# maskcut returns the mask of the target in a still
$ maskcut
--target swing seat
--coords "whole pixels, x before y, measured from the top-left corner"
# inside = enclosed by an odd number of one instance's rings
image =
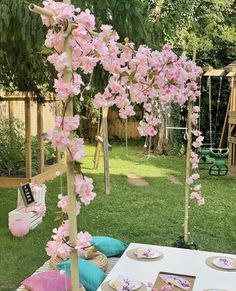
[[[226,164],[224,164],[220,166],[216,164],[213,164],[209,169],[209,175],[214,176],[223,176],[227,175],[228,171],[228,168]]]
[[[210,148],[203,148],[202,150],[201,148],[200,156],[199,165],[199,169],[203,169],[208,170],[210,165],[212,165],[214,162],[214,158],[211,158],[210,155]]]
[[[228,172],[228,168],[226,164],[225,165],[225,160],[228,156],[229,150],[228,148],[221,148],[219,149],[215,148],[211,148],[209,153],[210,157],[214,158],[214,163],[209,169],[209,175],[214,176],[225,176]]]

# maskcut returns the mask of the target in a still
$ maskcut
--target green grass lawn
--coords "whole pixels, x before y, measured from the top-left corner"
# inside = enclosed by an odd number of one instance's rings
[[[110,155],[111,195],[104,195],[102,158],[98,170],[92,170],[95,146],[87,146],[87,154],[83,162],[84,173],[93,178],[97,196],[91,205],[82,209],[81,214],[78,218],[78,226],[80,230],[87,230],[93,235],[107,235],[116,237],[128,243],[133,242],[138,242],[170,246],[183,231],[184,199],[185,161],[179,157],[152,157],[147,160],[142,153],[142,149],[134,146],[129,148],[129,157],[126,156],[125,146],[115,145]],[[21,239],[13,237],[8,230],[8,213],[16,207],[17,193],[16,189],[0,189],[1,204],[0,213],[1,217],[0,222],[0,290],[15,290],[21,281],[32,273],[48,259],[44,248],[46,243],[50,238],[52,229],[58,225],[54,221],[54,213],[57,209],[57,196],[60,191],[59,177],[54,180],[46,183],[48,189],[46,198],[47,212],[42,224]],[[210,177],[207,172],[203,172],[201,181],[206,202],[206,206],[198,207],[195,202],[191,200],[190,217],[190,226],[191,236],[202,250],[232,253],[236,253],[236,214],[235,210],[236,200],[236,180],[229,177]],[[136,174],[145,178],[151,185],[144,187],[139,187],[128,184],[126,175],[130,173]],[[167,179],[169,175],[177,177],[183,184],[178,186]],[[66,189],[65,177],[63,177],[64,189]]]

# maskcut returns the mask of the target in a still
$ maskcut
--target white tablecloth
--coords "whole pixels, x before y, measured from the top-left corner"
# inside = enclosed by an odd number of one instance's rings
[[[125,253],[122,256],[104,281],[108,281],[115,278],[121,274],[126,275],[141,281],[146,284],[150,282],[154,283],[160,271],[196,276],[196,278],[193,291],[202,291],[206,289],[224,289],[228,291],[236,291],[236,272],[226,272],[213,269],[206,265],[205,261],[208,257],[215,256],[229,256],[236,259],[236,255],[217,253],[182,249],[169,247],[159,246],[131,243],[127,250],[143,247],[154,247],[161,251],[164,255],[163,260],[155,261],[141,262],[128,258]],[[97,290],[101,291],[101,287]]]

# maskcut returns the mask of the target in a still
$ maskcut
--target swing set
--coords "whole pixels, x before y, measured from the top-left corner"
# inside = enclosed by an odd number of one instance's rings
[[[235,103],[236,96],[235,93],[235,81],[236,69],[235,62],[222,69],[214,69],[210,66],[206,71],[204,76],[208,77],[207,83],[209,103],[209,142],[202,145],[200,156],[200,162],[199,164],[202,169],[208,169],[211,176],[225,176],[230,169],[230,174],[234,174],[236,164],[235,161],[235,146],[232,145],[231,132],[230,127],[232,122],[236,122],[228,117],[231,115],[235,115],[236,108]],[[217,140],[217,128],[219,121],[222,88],[223,76],[225,76],[231,79],[231,92],[228,104],[226,113],[222,132],[220,141],[218,147],[216,146]],[[214,131],[213,129],[212,106],[212,77],[220,77],[217,101],[216,114],[214,121]],[[201,95],[199,101],[199,105],[201,108]],[[228,165],[225,163],[228,157]],[[199,120],[199,131],[201,125]],[[229,145],[228,147],[224,147],[225,145]],[[227,140],[227,135],[228,137],[228,143]]]
[[[218,148],[216,145],[217,141],[217,128],[219,116],[220,109],[222,88],[222,84],[224,72],[224,70],[217,70],[217,73],[220,78],[218,93],[217,102],[216,115],[214,121],[214,131],[213,128],[212,103],[212,76],[216,76],[211,73],[215,73],[215,71],[209,70],[203,75],[208,77],[207,81],[208,97],[208,105],[209,107],[208,112],[209,120],[209,143],[204,143],[201,149],[200,158],[200,162],[199,164],[201,169],[205,169],[209,170],[209,175],[214,176],[225,176],[228,172],[228,167],[225,161],[228,157],[229,149],[227,148],[221,148],[219,144]],[[201,95],[199,101],[199,106],[201,106]],[[199,120],[199,131],[201,128],[201,124]]]

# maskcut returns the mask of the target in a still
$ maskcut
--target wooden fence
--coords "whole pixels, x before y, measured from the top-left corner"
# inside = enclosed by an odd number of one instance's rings
[[[126,136],[126,121],[120,118],[117,111],[111,109],[109,110],[108,119],[108,132],[109,138],[117,138],[121,140],[124,140]],[[137,128],[138,128],[139,125],[139,121],[129,120],[128,118],[127,125],[127,135],[129,139],[137,140],[141,138]],[[97,130],[98,124],[91,124],[89,127],[89,138],[94,139],[97,134]],[[142,112],[138,112],[137,116],[141,119]]]

